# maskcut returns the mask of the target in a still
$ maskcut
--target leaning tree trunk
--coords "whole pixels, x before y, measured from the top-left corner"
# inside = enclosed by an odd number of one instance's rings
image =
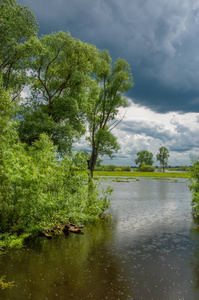
[[[92,133],[92,151],[90,159],[88,163],[88,167],[90,170],[91,178],[93,178],[93,172],[97,161],[98,153],[99,142],[97,143],[96,144],[95,137],[96,131],[95,124],[93,124]]]
[[[93,148],[92,152],[89,162],[89,167],[91,175],[91,178],[93,178],[93,172],[97,161],[98,153],[95,148],[94,150]]]

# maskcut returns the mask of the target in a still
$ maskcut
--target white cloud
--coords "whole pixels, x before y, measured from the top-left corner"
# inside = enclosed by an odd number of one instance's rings
[[[159,148],[162,146],[166,146],[170,152],[169,165],[190,165],[192,157],[197,155],[199,152],[199,146],[198,123],[199,113],[193,113],[179,114],[175,112],[164,114],[156,113],[148,108],[140,106],[131,102],[131,104],[128,108],[124,120],[113,130],[121,146],[121,149],[114,159],[113,163],[121,165],[134,165],[134,161],[136,157],[136,153],[141,150],[147,150],[153,153],[155,158]],[[120,118],[124,114],[125,110],[121,108],[119,115]],[[107,159],[105,159],[106,164],[111,162]]]

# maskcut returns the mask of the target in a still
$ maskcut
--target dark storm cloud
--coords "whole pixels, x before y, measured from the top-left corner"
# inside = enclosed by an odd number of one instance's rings
[[[159,112],[175,111],[186,112],[199,112],[199,39],[197,39],[199,32],[199,2],[196,0],[151,0],[147,1],[141,0],[95,0],[33,0],[19,0],[18,3],[29,6],[36,16],[40,25],[40,33],[46,34],[61,30],[66,31],[70,31],[72,36],[79,38],[84,41],[95,44],[99,49],[107,49],[114,60],[118,57],[124,58],[129,62],[131,66],[135,84],[128,95],[135,102],[149,107],[153,110]]]

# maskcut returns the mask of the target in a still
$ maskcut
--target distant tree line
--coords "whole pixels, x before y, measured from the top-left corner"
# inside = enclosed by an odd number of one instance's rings
[[[135,162],[139,171],[146,172],[153,172],[155,171],[155,167],[153,167],[154,160],[153,159],[153,153],[150,152],[146,150],[142,150],[137,153],[137,157],[135,160]],[[130,171],[134,167],[126,166],[117,166],[113,164],[107,165],[101,165],[102,160],[98,160],[96,164],[95,169],[97,171]],[[168,163],[169,153],[168,149],[165,147],[160,147],[158,152],[156,156],[156,160],[159,161],[163,169],[163,173],[165,171],[165,167],[168,167]]]
[[[96,164],[95,171],[131,171],[131,167],[129,166],[120,166],[112,164],[108,165],[99,165],[97,166]]]
[[[137,157],[135,160],[136,166],[137,164],[140,171],[145,171],[152,172],[156,169],[153,166],[154,161],[153,158],[153,153],[150,152],[146,150],[142,150],[137,153]],[[163,173],[165,171],[165,167],[168,165],[169,151],[166,147],[163,146],[159,148],[159,151],[156,156],[156,160],[159,161],[163,169]]]

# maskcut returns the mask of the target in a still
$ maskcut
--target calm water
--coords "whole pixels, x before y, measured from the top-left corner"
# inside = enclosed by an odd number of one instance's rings
[[[0,257],[0,275],[6,275],[6,281],[15,281],[15,286],[11,289],[0,290],[0,299],[20,300],[27,299],[51,299],[109,299],[120,300],[124,299],[165,300],[199,300],[199,232],[195,231],[196,225],[193,221],[190,208],[191,197],[186,180],[181,179],[177,182],[166,180],[140,179],[139,181],[121,182],[111,182],[114,192],[111,198],[111,206],[112,222],[108,223],[104,222],[97,226],[90,226],[84,229],[84,235],[77,235],[71,234],[67,237],[61,237],[51,240],[41,238],[22,250],[14,251]],[[105,187],[109,182],[104,182]]]

